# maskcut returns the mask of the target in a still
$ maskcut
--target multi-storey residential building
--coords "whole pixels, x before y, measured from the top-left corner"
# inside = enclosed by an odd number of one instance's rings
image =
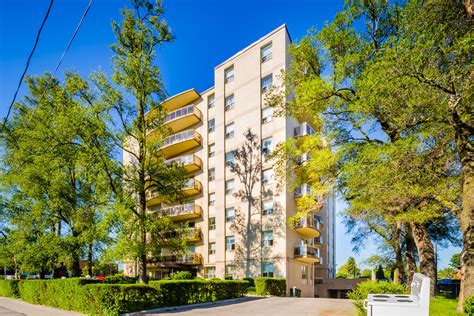
[[[265,95],[280,79],[281,71],[288,69],[290,60],[288,49],[291,40],[286,28],[282,25],[214,68],[214,86],[200,93],[191,88],[164,101],[163,106],[169,112],[165,122],[175,133],[165,140],[162,149],[164,155],[170,162],[177,161],[182,163],[190,175],[189,185],[184,189],[190,198],[186,204],[169,206],[161,204],[159,198],[151,195],[148,204],[151,211],[157,208],[164,209],[174,221],[189,221],[189,254],[183,257],[165,253],[155,262],[149,265],[148,270],[152,278],[160,278],[180,269],[186,268],[204,278],[223,278],[228,275],[238,278],[245,278],[246,268],[252,277],[265,276],[287,278],[288,294],[293,287],[301,289],[302,296],[328,296],[323,293],[315,293],[315,285],[333,277],[335,272],[334,215],[334,199],[329,199],[320,213],[303,219],[292,229],[287,220],[297,212],[295,201],[310,189],[306,186],[291,191],[284,187],[277,189],[273,174],[273,162],[265,158],[276,145],[291,137],[303,137],[314,132],[309,122],[287,117],[276,116],[265,101]],[[246,214],[247,204],[233,195],[242,187],[237,176],[230,171],[229,162],[233,160],[233,151],[241,146],[245,140],[244,134],[249,128],[262,142],[262,157],[263,165],[261,179],[256,188],[256,192],[272,192],[260,200],[261,206],[257,214],[251,217],[252,241],[251,261],[247,264],[244,247],[247,234],[235,224],[236,218]],[[133,266],[128,266],[126,272],[133,273]]]

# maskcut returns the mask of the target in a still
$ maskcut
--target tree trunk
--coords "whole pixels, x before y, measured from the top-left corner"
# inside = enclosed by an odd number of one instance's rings
[[[88,246],[89,247],[88,252],[88,275],[91,276],[93,275],[92,269],[93,261],[93,246],[91,242]]]
[[[139,276],[138,282],[141,283],[147,284],[148,282],[147,269],[147,258],[146,249],[147,241],[146,234],[145,223],[141,222],[141,235],[142,251],[139,258],[138,267],[138,278]]]
[[[457,111],[457,107],[461,100],[458,96],[453,96],[449,102],[449,106],[454,124],[456,147],[458,153],[460,157],[463,174],[463,197],[461,210],[457,215],[463,238],[463,248],[460,259],[461,263],[461,285],[457,310],[462,311],[462,306],[464,299],[474,295],[474,236],[473,232],[474,226],[474,145],[472,139],[472,128],[462,120]],[[472,1],[465,1],[466,8],[472,9],[473,4]],[[470,16],[472,19],[472,10]]]
[[[413,276],[416,271],[415,249],[412,232],[407,229],[406,234],[405,240],[406,244],[406,250],[405,254],[406,260],[406,284],[409,288],[410,287],[413,280]],[[410,226],[407,227],[410,228]]]
[[[251,255],[251,242],[252,238],[251,225],[251,207],[252,203],[251,198],[248,198],[247,222],[246,229],[246,265],[245,274],[247,278],[251,277],[250,265]]]
[[[395,253],[395,265],[393,273],[393,283],[396,284],[401,284],[401,279],[404,279],[404,274],[405,276],[403,265],[402,251],[400,243],[401,231],[401,222],[397,222],[397,228],[393,237],[393,242]]]
[[[458,311],[462,311],[462,304],[465,299],[473,295],[474,295],[474,236],[473,232],[474,224],[474,180],[472,174],[472,168],[463,168],[463,170],[470,169],[470,173],[466,172],[464,174],[463,193],[462,212],[458,216],[463,237],[464,244],[460,259],[461,265],[461,284],[458,307]]]
[[[434,296],[435,292],[436,274],[436,270],[434,250],[426,228],[423,224],[413,223],[412,226],[413,231],[413,235],[417,250],[420,263],[420,272],[431,279],[430,290],[431,295]]]

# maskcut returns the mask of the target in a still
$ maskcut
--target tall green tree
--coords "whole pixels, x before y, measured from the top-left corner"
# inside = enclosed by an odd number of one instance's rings
[[[170,239],[168,232],[177,229],[171,220],[162,212],[150,212],[147,208],[147,199],[154,194],[159,195],[163,202],[172,203],[182,198],[179,193],[187,180],[184,168],[175,164],[170,166],[165,163],[165,158],[160,151],[160,147],[170,132],[163,123],[166,115],[166,110],[161,103],[165,97],[165,91],[158,68],[155,63],[156,55],[155,49],[173,40],[171,29],[163,18],[163,9],[161,1],[131,0],[131,7],[122,10],[122,19],[120,23],[114,21],[112,25],[117,42],[111,46],[113,53],[113,76],[111,81],[102,73],[97,74],[94,79],[101,93],[101,101],[119,118],[115,125],[116,145],[124,151],[123,176],[123,191],[117,191],[122,206],[120,211],[121,227],[118,233],[118,245],[116,249],[120,256],[129,263],[137,262],[139,278],[140,282],[148,282],[147,262],[151,257],[160,255],[161,249],[165,247],[181,252],[185,245],[185,239]]]
[[[1,210],[8,216],[10,229],[7,238],[7,245],[13,253],[17,266],[28,272],[39,271],[41,275],[57,266],[60,256],[68,262],[74,276],[80,276],[80,261],[84,256],[87,243],[94,244],[104,241],[100,238],[108,233],[90,234],[99,230],[98,223],[102,222],[114,201],[109,188],[109,181],[113,179],[103,170],[103,163],[113,169],[112,153],[105,150],[102,144],[109,143],[103,118],[103,108],[92,101],[90,89],[86,81],[72,73],[67,73],[63,84],[49,75],[27,79],[29,91],[24,102],[15,103],[13,119],[9,123],[2,141],[3,153],[1,157],[2,172],[0,178],[2,193]],[[99,228],[108,231],[108,225],[103,225]]]
[[[348,278],[351,279],[356,278],[359,276],[360,272],[360,268],[358,268],[357,264],[354,258],[353,257],[349,257],[346,263],[339,267],[338,271],[336,275],[338,277]]]

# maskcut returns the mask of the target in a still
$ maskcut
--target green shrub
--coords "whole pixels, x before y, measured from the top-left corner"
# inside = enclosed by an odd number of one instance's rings
[[[470,296],[464,300],[463,305],[464,312],[468,315],[474,315],[474,295]]]
[[[250,278],[251,277],[247,278],[243,278],[243,280],[245,280],[249,282],[249,287],[255,287],[255,283],[254,278]]]
[[[17,283],[20,298],[30,303],[50,306],[95,315],[115,315],[160,307],[207,302],[244,296],[249,285],[247,281],[199,280],[181,280],[159,281],[150,282],[150,285],[127,284],[109,284],[93,279],[72,278],[72,279],[38,280],[22,280]],[[0,289],[8,287],[3,285],[0,280]]]
[[[286,296],[286,280],[282,278],[278,278],[258,277],[260,278],[255,278],[255,282],[256,292],[257,295],[265,295],[282,296]]]
[[[19,297],[18,284],[19,286],[19,280],[0,280],[0,296],[6,297],[10,297],[15,298]]]
[[[171,278],[171,280],[188,280],[193,279],[191,272],[187,271],[179,271],[181,272],[174,273]]]
[[[386,282],[381,282],[365,281],[358,284],[356,288],[348,292],[348,298],[351,299],[358,312],[358,315],[366,315],[367,311],[363,308],[363,304],[364,300],[368,298],[368,294],[407,294],[408,292],[404,286]]]
[[[181,280],[177,281],[169,280],[159,281],[150,282],[151,285],[157,288],[163,297],[165,306],[175,306],[180,305],[200,303],[213,301],[240,297],[245,295],[248,285],[248,281],[234,280]]]
[[[117,315],[121,313],[133,312],[143,310],[157,308],[163,306],[163,301],[161,293],[155,288],[147,285],[127,284],[91,284],[83,287],[81,294],[81,299],[87,303],[82,307],[81,312],[93,315]]]
[[[82,290],[84,285],[97,283],[101,283],[102,281],[94,279],[78,278],[70,278],[68,279],[40,280],[21,280],[19,284],[19,290],[20,298],[25,301],[30,303],[50,306],[68,310],[83,311],[87,306],[88,302],[82,299]]]
[[[134,284],[137,282],[138,278],[139,277],[133,277],[125,276],[122,274],[116,274],[114,275],[105,277],[104,282],[104,283],[111,284]]]

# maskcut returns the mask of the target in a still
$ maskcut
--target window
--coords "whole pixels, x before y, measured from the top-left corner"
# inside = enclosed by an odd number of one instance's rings
[[[215,105],[215,95],[213,94],[209,96],[208,99],[208,108],[213,108]]]
[[[233,138],[234,134],[234,127],[235,129],[234,123],[230,123],[225,126],[225,138],[228,139]]]
[[[273,213],[273,201],[271,200],[266,200],[268,201],[263,201],[262,206],[262,214],[265,215],[272,215]]]
[[[263,265],[263,277],[273,277],[274,275],[274,268],[272,263],[266,263],[264,264]]]
[[[234,222],[235,218],[235,208],[233,207],[229,207],[231,208],[226,208],[225,212],[226,218],[226,222]]]
[[[271,137],[269,138],[267,138],[262,141],[262,152],[263,156],[267,157],[267,156],[271,154],[273,150],[273,142]]]
[[[208,169],[208,181],[214,181],[215,179],[215,168],[212,168]]]
[[[215,156],[215,144],[212,144],[208,146],[209,159],[210,158]]]
[[[235,153],[235,151],[229,151],[231,152],[227,152],[225,156],[225,162],[227,166],[229,166],[234,163]]]
[[[263,124],[268,123],[272,121],[273,112],[273,108],[271,107],[267,107],[262,110],[262,122]]]
[[[225,109],[226,111],[230,110],[234,108],[234,94],[232,94],[230,95],[225,98]]]
[[[209,206],[214,206],[215,204],[215,193],[209,193]]]
[[[229,236],[227,236],[226,239],[226,249],[227,251],[231,251],[235,250],[235,239],[233,235]]]
[[[310,135],[314,135],[315,133],[314,129],[307,123],[305,122],[299,126],[294,129],[294,136],[296,137],[300,137]]]
[[[269,60],[271,60],[272,56],[272,45],[271,43],[261,48],[261,62],[263,63]]]
[[[232,66],[228,68],[225,71],[225,83],[228,83],[234,80],[234,67]]]
[[[216,277],[215,271],[216,273],[216,268],[214,267],[205,267],[204,270],[204,277],[207,279],[211,279]]]
[[[264,247],[268,247],[273,246],[273,231],[264,231],[263,234],[263,245]]]
[[[301,266],[301,278],[303,279],[307,279],[308,275],[308,267],[306,266]]]
[[[209,230],[215,230],[216,228],[216,222],[215,217],[211,217],[210,219],[209,217]]]
[[[234,181],[232,178],[231,180],[227,180],[225,183],[225,194],[232,194],[234,191]]]
[[[267,169],[262,172],[262,181],[263,185],[269,185],[273,183],[274,174],[273,169]]]
[[[267,76],[263,78],[262,77],[261,84],[261,92],[264,93],[265,93],[271,90],[272,86],[273,80],[272,74],[271,74]]]
[[[236,279],[235,274],[235,266],[233,265],[226,265],[225,272],[225,276],[228,277],[232,277],[232,279]]]
[[[214,242],[210,242],[209,245],[209,255],[215,255],[216,253],[216,243]]]
[[[208,132],[210,133],[215,131],[215,119],[212,119],[208,121]]]

